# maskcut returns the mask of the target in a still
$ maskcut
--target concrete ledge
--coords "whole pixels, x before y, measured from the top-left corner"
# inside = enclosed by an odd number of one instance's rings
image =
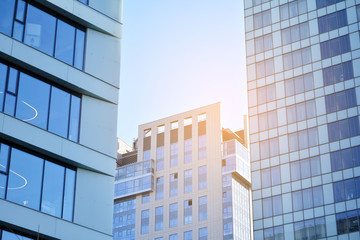
[[[22,232],[37,236],[39,230],[40,236],[46,236],[51,239],[60,239],[64,240],[71,239],[80,239],[77,237],[81,237],[81,239],[94,240],[104,239],[105,240],[112,240],[112,235],[108,234],[71,222],[66,221],[41,212],[7,201],[0,199],[0,224]],[[21,225],[21,228],[17,227]]]
[[[0,113],[0,137],[30,149],[33,149],[40,153],[55,159],[69,164],[73,166],[108,175],[109,176],[114,176],[115,172],[115,156],[113,157],[109,156],[85,146],[71,141],[35,126],[2,113]]]
[[[101,79],[95,77],[74,67],[64,63],[27,45],[0,33],[0,39],[1,43],[0,50],[0,56],[9,61],[14,63],[50,80],[58,83],[80,93],[84,94],[103,100],[116,104],[118,101],[118,87],[110,84]],[[36,58],[36,62],[32,60]]]

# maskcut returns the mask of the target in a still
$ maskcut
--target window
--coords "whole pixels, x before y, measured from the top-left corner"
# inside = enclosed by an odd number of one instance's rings
[[[336,38],[323,42],[320,43],[321,57],[323,59],[324,59],[342,54],[349,52],[351,50],[350,48],[350,44],[349,35],[346,35]]]
[[[164,189],[164,177],[158,177],[156,180],[156,197],[155,195],[156,200],[160,200],[163,199]]]
[[[262,37],[255,38],[255,50],[256,54],[264,52],[272,49],[273,47],[273,41],[272,34],[267,34],[269,35],[260,36]]]
[[[357,105],[355,88],[351,88],[344,91],[333,93],[335,94],[326,95],[325,97],[326,109],[326,113],[330,113],[343,110],[349,108],[354,107]]]
[[[303,65],[309,64],[312,60],[310,47],[309,47],[298,50],[283,55],[284,61],[284,68],[285,70],[289,70],[294,68],[299,67]]]
[[[288,135],[289,141],[289,151],[295,151],[300,150],[318,145],[318,131],[316,127],[314,128],[307,129],[294,133],[292,133]]]
[[[317,218],[304,221],[302,221],[294,223],[295,237],[295,239],[317,239],[326,237],[325,224],[325,219],[326,218],[322,217],[321,218]]]
[[[360,179],[358,176],[357,178],[353,178],[333,183],[334,200],[335,202],[339,202],[353,199],[358,198],[360,197]]]
[[[58,88],[25,73],[1,63],[0,64],[0,92],[0,110],[21,120],[29,123],[76,142],[78,142],[80,125],[80,114],[81,98],[69,92]],[[7,89],[4,88],[7,84]]]
[[[271,1],[269,0],[252,0],[253,4],[253,6],[254,6],[267,2]]]
[[[169,236],[169,240],[178,240],[178,235],[177,234],[173,234]]]
[[[184,162],[187,163],[191,162],[192,160],[192,139],[186,139],[184,142]]]
[[[318,186],[320,187],[316,187],[305,189],[298,191],[292,192],[293,208],[294,211],[297,211],[310,208],[317,207],[323,205],[323,193],[322,186]]]
[[[114,205],[114,212],[113,231],[114,239],[117,240],[121,240],[124,238],[123,237],[127,239],[135,239],[135,226],[136,204],[136,199],[135,197],[130,199],[117,201]],[[122,230],[127,229],[128,231],[124,231]]]
[[[294,95],[314,89],[314,83],[313,76],[312,72],[307,74],[288,79],[285,80],[285,93],[286,97],[288,97]]]
[[[357,16],[357,20],[360,21],[360,5],[357,5],[356,8]]]
[[[310,36],[309,29],[309,23],[307,22],[305,22],[300,24],[292,26],[288,28],[284,29],[281,30],[282,42],[283,45],[285,45],[302,40],[307,38]]]
[[[349,148],[333,152],[330,153],[331,166],[332,170],[333,171],[337,171],[349,168],[360,166],[360,160],[358,156],[360,156],[360,146],[356,146],[356,147]]]
[[[343,0],[316,0],[316,5],[318,9],[321,8],[334,4],[340,2],[345,1]]]
[[[2,166],[0,168],[0,183],[2,187],[0,191],[0,198],[5,198],[6,192],[6,200],[61,218],[69,221],[73,221],[73,214],[75,190],[76,172],[72,169],[60,165],[2,143],[0,144],[0,161]],[[2,167],[8,165],[10,169]]]
[[[158,231],[163,229],[163,206],[159,207],[156,207],[155,210],[155,231]]]
[[[257,14],[254,15],[254,28],[257,29],[264,27],[265,27],[271,24],[271,12],[270,10],[266,10],[268,11],[261,12]]]
[[[276,196],[274,196],[269,198],[265,198],[262,200],[263,208],[263,217],[265,218],[275,216],[282,214],[282,196],[280,195]]]
[[[192,231],[187,231],[185,232],[184,233],[184,240],[192,240],[193,239],[192,236]]]
[[[192,200],[185,200],[184,203],[184,224],[188,224],[192,223]]]
[[[177,166],[178,162],[178,142],[174,143],[171,143],[170,148],[170,167],[172,167]]]
[[[170,204],[169,209],[169,225],[170,229],[172,227],[176,227],[178,224],[178,204],[176,203],[172,203],[174,204]]]
[[[184,193],[187,193],[192,192],[192,171],[191,169],[189,170],[185,170],[184,173]]]
[[[280,17],[281,21],[284,20],[295,17],[299,15],[303,14],[307,12],[307,4],[306,0],[297,0],[280,6]]]
[[[204,197],[199,197],[199,221],[207,220],[207,196],[202,196]]]
[[[157,152],[156,165],[156,169],[159,170],[163,170],[164,168],[164,146],[159,146],[161,147],[157,147]]]
[[[76,27],[75,24],[71,23],[67,20],[61,20],[56,17],[49,14],[47,12],[21,0],[15,1],[5,0],[0,5],[1,9],[0,16],[0,32],[12,37],[19,41],[23,42],[28,45],[56,58],[64,62],[82,70],[83,69],[85,42],[85,28],[81,27]],[[17,10],[15,17],[14,15],[15,7]],[[12,27],[13,29],[11,34]]]
[[[177,196],[178,192],[178,173],[172,173],[174,174],[170,174],[170,197]]]
[[[151,160],[151,150],[147,150],[143,152],[143,161],[147,161]]]
[[[205,226],[205,228],[200,228],[199,231],[199,240],[207,240],[208,238],[208,230]]]
[[[278,138],[271,138],[273,139],[264,140],[260,142],[260,153],[261,159],[264,159],[275,156],[279,154],[279,145]]]
[[[360,211],[354,210],[352,211],[351,211],[339,213],[336,214],[336,218],[337,232],[339,235],[342,234],[348,233],[355,232],[359,231],[359,217]]]
[[[150,202],[150,195],[148,194],[144,195],[142,197],[142,204],[144,204]]]
[[[144,234],[149,233],[149,210],[143,210],[141,213],[141,234]]]
[[[342,139],[356,136],[360,134],[359,123],[358,117],[354,117],[346,119],[330,123],[327,125],[328,129],[328,133],[329,139],[330,142],[335,141],[337,141]]]
[[[274,62],[273,58],[271,58],[264,61],[258,62],[256,64],[256,75],[258,79],[261,78],[275,74],[274,73]]]
[[[323,77],[324,85],[326,86],[332,84],[334,84],[340,82],[345,81],[354,77],[353,72],[353,68],[352,61],[348,61],[343,63],[326,68],[323,69]]]
[[[275,109],[274,111],[270,111],[262,114],[259,114],[259,131],[263,131],[277,127],[278,122],[277,119],[277,112]]]
[[[340,28],[347,25],[347,17],[346,10],[340,10],[342,11],[335,12],[318,18],[318,22],[319,32],[320,34],[326,32],[339,28]]]
[[[283,226],[280,226],[276,227],[264,229],[264,240],[275,240],[273,239],[279,240],[284,239],[284,231]]]
[[[17,233],[19,232],[14,233],[12,229],[11,232],[10,232],[3,230],[0,229],[0,236],[2,236],[1,240],[15,240],[19,239],[24,240],[32,240],[36,238],[29,238],[24,236],[24,235]],[[19,238],[20,237],[22,238]]]
[[[319,156],[318,156],[310,158],[304,159],[303,159],[299,161],[295,161],[290,163],[291,175],[291,180],[294,181],[311,177],[316,176],[321,174],[320,160]]]
[[[198,183],[199,181],[199,187],[198,185],[199,190],[204,189],[208,188],[207,187],[207,168],[206,166],[203,166],[199,167],[198,175],[199,177]]]
[[[198,152],[199,150],[198,154],[199,160],[206,158],[206,135],[201,135],[200,137],[199,135],[198,141],[199,139],[198,146]]]
[[[275,84],[271,84],[263,87],[257,88],[257,91],[258,105],[265,104],[263,103],[274,101],[276,98],[276,89]]]
[[[288,124],[294,123],[296,122],[305,120],[311,118],[316,117],[316,105],[315,100],[311,100],[305,102],[299,103],[291,106],[287,106],[286,108],[287,116],[287,120]]]

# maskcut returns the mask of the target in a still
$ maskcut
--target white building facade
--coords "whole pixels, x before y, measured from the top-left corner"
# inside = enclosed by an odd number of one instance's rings
[[[128,163],[117,169],[115,180],[114,215],[114,240],[122,239],[126,240],[139,239],[173,240],[182,239],[186,240],[195,239],[205,240],[209,239],[251,239],[252,226],[250,205],[251,201],[249,155],[240,138],[230,130],[225,137],[221,124],[220,109],[220,102],[145,124],[139,126],[138,137],[137,161],[132,163],[126,159],[132,157],[134,153],[127,153],[120,158],[120,162]]]
[[[57,0],[45,1],[1,0],[0,5],[0,195],[0,240],[21,239],[112,239],[113,180],[116,155],[116,127],[119,81],[121,22],[121,0],[98,1],[94,0]]]

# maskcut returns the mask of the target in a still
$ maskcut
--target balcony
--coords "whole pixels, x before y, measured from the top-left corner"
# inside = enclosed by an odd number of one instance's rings
[[[250,167],[249,153],[247,149],[240,143],[237,140],[233,139],[222,143],[223,147],[222,171],[223,174],[231,173],[238,177],[245,180],[247,184],[251,184]]]
[[[154,190],[154,163],[153,159],[148,161],[144,161],[131,164],[122,167],[116,168],[115,180],[114,199],[124,198],[125,197],[142,193],[148,192]]]

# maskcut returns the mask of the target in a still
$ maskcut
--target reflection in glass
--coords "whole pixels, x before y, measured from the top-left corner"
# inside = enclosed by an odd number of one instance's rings
[[[24,236],[3,230],[2,233],[2,240],[20,240],[18,239],[25,240],[33,240],[30,238],[24,237]],[[19,238],[20,237],[22,238]]]
[[[63,219],[71,221],[73,220],[74,197],[75,193],[75,189],[76,173],[75,171],[70,169],[66,169],[65,184],[64,198],[63,215]]]
[[[0,153],[0,172],[7,172],[8,163],[9,151],[9,146],[4,144],[1,144]]]
[[[38,210],[40,205],[41,188],[43,164],[44,160],[35,156],[16,149],[12,148],[11,153],[10,169],[9,176],[9,180],[7,192],[7,200]]]
[[[55,50],[55,57],[62,61],[71,65],[73,64],[74,49],[75,35],[75,27],[72,26],[60,20],[58,20],[57,25],[56,43]]]
[[[78,29],[76,29],[76,36],[75,49],[75,53],[74,66],[79,69],[83,69],[84,56],[85,44],[85,32]]]
[[[14,95],[7,93],[5,97],[4,113],[8,114],[12,116],[14,116],[15,110],[16,97]]]
[[[61,217],[62,209],[63,192],[64,182],[64,178],[65,170],[62,166],[46,161],[45,164],[43,183],[42,199],[41,206],[41,211],[57,217]]]
[[[80,120],[80,114],[81,100],[80,98],[73,95],[71,97],[71,105],[70,116],[69,129],[69,133],[68,138],[76,142],[78,141],[79,130]]]
[[[50,93],[50,87],[49,85],[26,74],[20,72],[20,78],[18,94],[17,107],[16,117],[22,120],[42,128],[45,129],[47,128],[47,123],[49,103]]]
[[[55,87],[52,87],[51,92],[50,110],[48,130],[54,133],[64,137],[67,137],[68,127],[69,111],[70,103],[70,94],[66,92]]]
[[[13,18],[14,14],[15,2],[14,0],[1,0],[0,3],[0,32],[5,34],[9,36],[11,36],[12,26]]]
[[[53,55],[55,38],[56,18],[41,10],[29,4],[28,3],[28,8],[27,13],[25,35],[24,42],[29,45],[41,51],[50,55]]]
[[[5,188],[7,179],[7,175],[1,174],[0,172],[0,199],[4,199],[5,197],[5,190],[6,192]]]

